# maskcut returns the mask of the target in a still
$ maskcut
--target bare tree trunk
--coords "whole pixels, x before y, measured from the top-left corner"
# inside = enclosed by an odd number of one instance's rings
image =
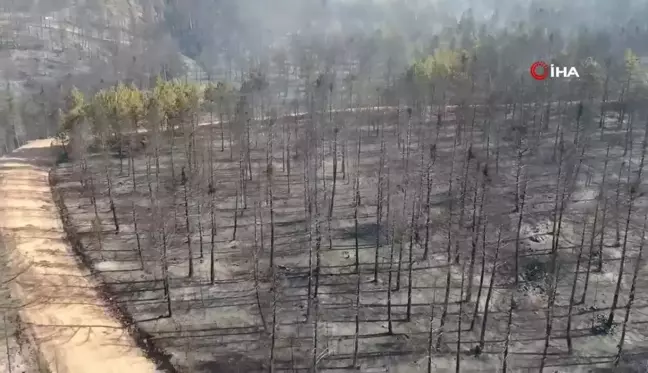
[[[461,353],[461,337],[462,329],[463,309],[464,301],[463,303],[464,291],[464,283],[466,275],[465,270],[465,261],[462,266],[462,275],[460,295],[459,308],[457,326],[457,331],[456,354],[456,359],[455,372],[460,373]]]
[[[229,126],[228,135],[228,139],[230,152],[229,156],[230,160],[233,160],[233,150],[232,127],[232,121],[230,120],[231,116],[231,114],[228,110],[228,128]]]
[[[413,277],[413,250],[414,246],[413,237],[413,231],[415,228],[415,216],[417,201],[417,196],[415,195],[413,199],[412,205],[411,220],[410,226],[408,230],[409,235],[408,266],[408,282],[407,295],[406,318],[406,322],[411,321],[412,305],[412,299]]]
[[[94,214],[93,228],[97,237],[99,249],[101,251],[103,251],[103,247],[102,234],[103,236],[102,227],[102,223],[99,214],[96,196],[96,190],[92,173],[89,173],[89,184],[91,193],[90,198],[91,205],[93,206]]]
[[[342,178],[343,180],[347,180],[347,169],[346,165],[347,161],[347,155],[346,157],[347,151],[347,141],[345,140],[343,141],[342,152],[342,161],[341,166]]]
[[[236,193],[235,197],[234,222],[232,237],[232,241],[236,241],[236,237],[238,225],[239,205],[239,199],[240,189],[242,186],[241,178],[239,176],[239,180],[237,182],[236,189],[235,193]]]
[[[469,330],[470,331],[474,330],[475,321],[478,315],[482,291],[483,291],[484,280],[486,265],[486,234],[487,224],[488,223],[484,222],[482,233],[482,248],[481,253],[482,259],[480,275],[480,280],[474,309]]]
[[[355,309],[355,324],[354,341],[353,358],[352,367],[357,367],[358,354],[359,350],[359,344],[360,322],[360,307],[361,285],[361,276],[359,270],[356,274],[356,286]]]
[[[555,133],[553,151],[552,156],[552,160],[556,160],[556,153],[559,143],[559,139],[562,135],[563,128],[562,121],[562,113],[560,113],[560,119],[556,128],[556,132]]]
[[[272,291],[273,295],[272,310],[272,318],[271,341],[270,352],[269,373],[275,373],[275,349],[276,341],[277,319],[277,284],[276,273],[273,267],[271,270],[273,278]]]
[[[317,189],[317,179],[315,179],[315,196],[314,200],[315,206],[315,237],[316,235],[315,244],[316,261],[315,272],[315,287],[313,296],[316,298],[318,297],[321,271],[321,235],[320,214]],[[318,174],[315,171],[314,174]]]
[[[614,360],[614,367],[618,366],[622,356],[626,333],[632,307],[635,299],[636,291],[636,286],[639,272],[641,265],[642,255],[645,243],[646,224],[648,220],[648,215],[646,215],[642,231],[641,240],[637,257],[630,290],[628,301],[626,305],[626,310],[623,323],[622,324],[622,330],[620,340],[618,344],[618,351]]]
[[[475,181],[473,199],[473,205],[471,229],[471,252],[469,264],[468,277],[468,282],[466,292],[466,302],[470,302],[472,297],[472,288],[474,273],[476,250],[477,250],[479,226],[481,222],[481,213],[478,220],[478,215],[477,211],[478,207],[479,185],[479,178],[475,177]],[[479,164],[477,164],[477,170],[481,169],[480,168]]]
[[[432,185],[431,170],[432,164],[433,166],[435,156],[433,154],[436,150],[436,145],[433,145],[430,151],[431,155],[430,154],[431,159],[430,163],[427,168],[426,173],[426,202],[425,207],[426,213],[425,234],[425,238],[423,260],[426,261],[429,255],[430,237],[431,205],[430,206],[431,198],[431,189]]]
[[[485,338],[486,328],[488,320],[489,311],[490,311],[489,307],[495,282],[495,277],[496,279],[498,261],[501,244],[501,238],[502,232],[501,228],[498,228],[498,235],[496,248],[495,255],[491,272],[491,276],[489,281],[489,285],[485,301],[483,318],[481,327],[479,343],[478,348],[478,352],[482,352],[484,348],[485,344]]]
[[[387,169],[387,207],[386,220],[388,225],[389,223],[388,241],[390,245],[389,270],[388,275],[387,298],[388,334],[393,335],[392,308],[392,291],[394,248],[395,243],[394,239],[395,225],[395,220],[391,216],[391,201],[390,178],[391,172],[389,166]]]
[[[549,298],[548,302],[544,345],[540,364],[539,373],[542,373],[545,366],[550,342],[551,334],[553,327],[554,307],[557,289],[558,273],[559,272],[557,258],[558,255],[556,250],[552,255],[551,267],[552,271],[551,283],[549,289]]]
[[[502,368],[501,373],[508,373],[508,361],[509,351],[511,336],[511,331],[513,312],[515,308],[515,304],[513,292],[511,292],[510,295],[509,308],[508,313],[507,324],[505,342],[502,361]]]
[[[170,140],[170,154],[169,152],[170,160],[171,176],[173,185],[176,185],[175,172],[174,150],[175,146],[175,123],[171,123],[170,126],[171,131],[170,132],[171,139]]]
[[[563,137],[561,133],[560,148],[560,156],[556,181],[556,188],[554,200],[554,213],[552,231],[553,236],[552,239],[552,255],[556,252],[557,248],[557,242],[556,242],[559,238],[560,231],[559,224],[559,215],[563,201],[564,197],[564,193],[560,194],[560,187],[562,175],[562,171],[564,150],[564,146]],[[565,188],[563,186],[563,191]]]
[[[215,279],[215,247],[216,227],[215,204],[215,192],[212,181],[209,185],[208,189],[208,193],[210,200],[210,264],[210,284],[214,285]]]
[[[161,231],[162,239],[162,261],[163,283],[164,293],[166,301],[167,307],[167,317],[170,318],[172,317],[172,310],[170,289],[169,282],[168,264],[167,251],[167,234],[166,229],[164,226],[164,222],[162,222],[162,233]]]
[[[582,296],[578,304],[584,304],[586,300],[589,283],[592,262],[594,251],[594,244],[595,238],[601,199],[604,198],[603,193],[603,183],[605,180],[607,169],[607,164],[609,153],[609,145],[608,145],[605,164],[603,174],[603,180],[597,200],[595,209],[594,218],[590,239],[589,248],[588,260],[586,269],[586,273],[583,291]]]
[[[260,287],[258,275],[259,275],[259,251],[257,231],[257,222],[258,202],[255,202],[254,221],[254,268],[253,272],[256,303],[262,324],[263,328],[267,331],[267,326],[261,303],[260,294]],[[273,303],[273,334],[274,332],[274,324],[276,298]]]
[[[500,154],[500,126],[496,124],[495,143],[495,163],[496,163],[495,167],[495,171],[496,175],[499,175]]]
[[[576,128],[575,136],[574,137],[573,142],[575,146],[578,146],[580,138],[580,122],[583,112],[583,105],[582,101],[580,101],[577,108],[577,118],[575,126]]]
[[[644,136],[642,144],[642,150],[640,163],[638,171],[638,175],[637,180],[635,183],[637,185],[641,185],[642,181],[642,177],[643,171],[645,164],[646,153],[648,145],[648,119],[646,120],[646,124],[644,127]]]
[[[319,307],[319,302],[316,297],[314,300],[314,308],[313,327],[312,348],[311,369],[311,373],[317,373],[318,369],[317,364],[318,366],[318,360],[317,356],[318,350],[318,329]]]
[[[615,247],[621,247],[620,224],[620,215],[621,205],[620,197],[621,183],[621,179],[623,175],[623,170],[625,166],[625,161],[623,161],[620,166],[617,182],[615,202],[614,211],[614,217],[616,230],[615,231],[616,235],[615,236]]]
[[[527,192],[528,183],[528,179],[525,177],[523,182],[521,194],[520,198],[519,211],[517,226],[516,230],[515,251],[515,281],[516,287],[519,283],[520,272],[519,269],[520,247],[520,239],[522,224],[524,218],[526,198]]]
[[[461,184],[460,199],[460,206],[458,222],[457,221],[458,232],[461,234],[463,230],[463,226],[465,213],[465,203],[467,190],[469,170],[471,161],[473,156],[472,153],[472,145],[470,145],[466,155],[465,165],[463,179]],[[455,240],[455,255],[454,259],[455,265],[459,263],[460,254],[459,252],[461,239],[458,236]]]
[[[189,278],[193,277],[194,270],[193,263],[193,249],[191,245],[191,230],[189,214],[188,193],[188,189],[187,185],[188,183],[188,179],[183,166],[181,172],[181,182],[183,186],[184,192],[185,221],[187,232],[187,239],[188,257],[189,263],[188,276]]]
[[[627,243],[633,205],[634,199],[634,190],[630,187],[628,201],[628,213],[626,219],[624,236],[618,274],[617,277],[617,281],[609,315],[605,325],[609,329],[612,327],[618,302],[624,271],[625,263],[627,255]],[[628,168],[628,182],[630,177],[630,171]]]
[[[151,178],[151,163],[150,154],[147,158],[146,171],[146,177],[149,195],[150,203],[151,207],[154,203],[154,199],[153,201],[154,196]]]
[[[120,230],[120,228],[117,216],[116,208],[112,193],[112,182],[109,171],[107,165],[106,167],[105,173],[106,177],[107,185],[107,190],[108,194],[111,213],[112,213],[113,221],[115,228],[115,234],[119,234]]]
[[[304,162],[304,185],[305,203],[307,204],[306,211],[307,230],[309,250],[309,264],[308,269],[309,273],[308,277],[307,294],[306,322],[309,319],[313,296],[313,278],[314,274],[313,261],[313,227],[312,204],[312,199],[310,198],[311,190],[307,173],[311,170],[310,169],[308,154]]]
[[[333,184],[332,182],[330,201],[328,215],[328,229],[329,249],[332,249],[332,239],[331,224],[333,215],[337,178],[337,167],[338,163],[337,156],[337,148],[338,130],[337,126],[334,130],[333,160]]]
[[[219,110],[219,122],[221,137],[221,152],[225,151],[224,150],[224,132],[223,127],[224,123],[223,116],[222,101],[221,99],[221,104]]]
[[[144,262],[142,252],[140,234],[138,227],[138,222],[136,212],[136,205],[134,201],[133,200],[132,207],[132,216],[134,229],[134,233],[136,238],[137,251],[141,269],[144,270]]]
[[[521,203],[520,186],[520,178],[522,177],[523,165],[523,158],[524,152],[521,148],[522,146],[522,142],[520,139],[519,142],[517,152],[516,162],[517,164],[516,168],[515,185],[515,208],[514,212],[517,212],[520,208]]]
[[[197,201],[198,222],[199,244],[199,258],[201,259],[201,263],[204,256],[203,248],[204,244],[203,234],[202,217],[202,199],[201,199]]]
[[[608,88],[610,75],[609,74],[609,59],[606,63],[606,75],[603,89],[603,93],[600,112],[599,125],[601,136],[603,135],[604,127],[604,122],[606,111],[604,110],[608,99]]]
[[[248,172],[249,180],[252,180],[252,175],[251,154],[251,148],[250,129],[251,125],[250,124],[250,118],[248,118],[246,124],[246,139],[245,158]],[[272,132],[269,133],[272,134]]]
[[[394,251],[395,241],[394,228],[395,222],[393,221],[391,222],[390,247],[390,257],[388,278],[387,297],[387,305],[388,327],[388,332],[391,336],[393,333],[393,326],[392,303],[392,291],[393,267]]]
[[[430,304],[429,330],[428,341],[428,346],[427,373],[431,373],[433,372],[432,368],[433,354],[432,354],[434,346],[433,347],[434,327],[433,329],[434,321],[434,312],[436,297],[436,290],[437,284],[435,279],[433,287],[434,287],[433,294],[433,298]]]
[[[275,231],[274,206],[273,183],[273,169],[271,165],[268,169],[268,187],[270,210],[270,260],[269,262],[270,268],[274,268],[275,241]]]
[[[378,169],[377,191],[376,210],[376,243],[374,257],[374,275],[373,282],[377,284],[378,278],[379,256],[381,225],[383,196],[382,183],[382,175],[385,159],[385,152],[384,129],[381,129],[381,151]]]
[[[403,221],[405,221],[406,216],[407,196],[409,188],[409,167],[410,155],[411,139],[412,119],[411,121],[412,113],[411,108],[408,108],[408,122],[406,140],[406,145],[403,149],[401,162],[403,163],[404,171],[403,202]],[[397,267],[396,286],[396,291],[400,290],[401,270],[402,266],[403,244],[403,236],[402,231],[399,234],[399,258]]]
[[[572,340],[571,334],[572,324],[573,307],[575,302],[575,297],[579,274],[580,266],[583,250],[585,238],[586,230],[587,218],[585,218],[583,224],[583,229],[581,237],[581,241],[577,258],[576,267],[574,273],[568,310],[567,324],[566,329],[566,339],[568,351],[570,355],[573,353]]]
[[[355,272],[359,275],[360,271],[359,254],[359,231],[358,212],[360,201],[360,197],[359,172],[359,164],[357,164],[356,169],[356,173],[354,187],[355,191],[354,196],[354,217],[355,239]],[[357,155],[359,156],[359,151]],[[358,161],[359,163],[359,157]]]
[[[603,261],[603,248],[605,235],[606,223],[607,211],[608,199],[606,195],[606,187],[605,183],[607,174],[607,170],[609,159],[609,152],[610,146],[608,145],[607,149],[605,162],[604,169],[601,186],[600,194],[600,198],[602,198],[604,203],[603,206],[601,225],[601,229],[599,241],[598,254],[598,266],[597,271],[602,273]]]
[[[445,324],[447,316],[450,294],[451,278],[452,256],[452,223],[453,203],[452,188],[453,184],[455,160],[454,159],[456,152],[457,140],[455,136],[451,162],[451,169],[449,179],[449,199],[448,230],[446,249],[446,285],[443,308],[440,320],[439,333],[437,338],[436,349],[439,350],[443,341],[443,336]]]
[[[291,134],[290,127],[287,132],[286,154],[287,155],[286,162],[286,170],[287,174],[286,178],[287,182],[287,190],[288,196],[291,196]]]

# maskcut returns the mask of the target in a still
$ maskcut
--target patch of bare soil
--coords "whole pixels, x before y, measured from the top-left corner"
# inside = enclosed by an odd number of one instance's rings
[[[52,163],[51,139],[33,141],[0,160],[0,229],[4,236],[11,236],[15,243],[15,255],[20,256],[20,262],[27,263],[11,282],[11,295],[21,302],[20,313],[21,320],[32,336],[49,371],[63,373],[156,372],[155,366],[137,346],[121,323],[107,312],[107,304],[101,300],[100,294],[87,269],[80,267],[65,237],[60,218],[57,213],[48,181],[48,170]]]

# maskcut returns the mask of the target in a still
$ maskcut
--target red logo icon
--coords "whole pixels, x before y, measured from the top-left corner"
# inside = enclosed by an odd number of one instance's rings
[[[546,63],[542,61],[535,61],[530,67],[530,73],[533,78],[540,81],[545,79],[549,76],[550,72],[549,65]]]

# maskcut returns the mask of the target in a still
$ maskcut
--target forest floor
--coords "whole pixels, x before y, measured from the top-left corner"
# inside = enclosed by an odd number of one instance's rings
[[[337,188],[330,229],[325,219],[331,198],[332,138],[319,150],[324,155],[319,202],[322,218],[321,267],[318,308],[309,307],[309,228],[304,204],[303,157],[283,154],[280,145],[275,146],[273,172],[275,259],[280,279],[272,293],[268,256],[271,241],[266,158],[267,133],[253,131],[251,158],[252,180],[246,183],[246,202],[238,192],[240,143],[221,140],[218,127],[210,144],[210,126],[196,134],[199,149],[192,160],[186,159],[182,135],[176,139],[171,160],[167,143],[161,151],[159,182],[151,171],[153,161],[142,154],[134,157],[134,176],[126,162],[92,153],[87,157],[86,186],[91,175],[97,201],[95,211],[90,190],[80,185],[82,171],[71,163],[61,164],[56,173],[56,185],[69,209],[70,221],[79,234],[85,254],[118,302],[151,337],[151,342],[172,356],[171,363],[181,372],[266,372],[273,328],[275,332],[275,372],[309,372],[314,349],[321,372],[374,372],[411,373],[427,371],[427,357],[432,354],[432,372],[455,371],[459,355],[463,372],[498,372],[506,335],[510,295],[515,293],[518,303],[511,318],[509,368],[513,372],[538,371],[545,341],[548,273],[530,279],[537,268],[546,271],[551,251],[556,165],[553,149],[560,118],[552,117],[551,124],[538,135],[539,145],[525,166],[529,180],[527,204],[520,234],[520,263],[523,279],[516,288],[513,269],[518,214],[515,210],[515,150],[511,145],[508,126],[513,122],[502,111],[494,114],[501,140],[488,140],[480,118],[474,132],[473,162],[466,165],[468,131],[454,155],[455,113],[450,112],[435,141],[438,160],[432,170],[430,258],[423,259],[423,245],[403,239],[390,244],[382,235],[390,228],[384,210],[381,224],[377,224],[377,167],[382,147],[374,123],[385,122],[386,162],[390,170],[391,217],[400,233],[409,225],[408,206],[425,195],[406,196],[407,184],[420,184],[418,159],[433,141],[433,122],[419,129],[430,133],[413,133],[410,167],[404,166],[402,148],[403,117],[397,129],[395,114],[380,113],[373,117],[352,113],[335,118],[349,124],[339,137],[339,152],[346,147],[347,167],[338,166]],[[620,267],[621,248],[613,237],[616,230],[624,231],[625,192],[613,197],[622,161],[624,130],[606,124],[604,137],[593,133],[580,170],[591,178],[577,172],[567,197],[558,250],[559,271],[553,323],[545,367],[548,372],[608,372],[615,356],[646,209],[644,186],[634,204],[615,326],[608,334],[596,334],[591,331],[608,314]],[[460,265],[446,263],[448,216],[452,216],[453,246],[457,243],[462,260],[468,260],[471,246],[470,222],[476,202],[472,195],[480,173],[474,163],[488,163],[491,170],[485,199],[485,239],[480,239],[473,277],[465,276]],[[646,363],[648,297],[639,291],[628,328],[622,366],[625,372],[642,372]],[[606,183],[609,212],[601,245],[604,261],[602,271],[585,271],[589,257],[595,266],[600,231],[590,232],[603,172],[606,145],[612,145]],[[215,190],[214,283],[210,283],[210,212],[206,186],[208,149],[214,149]],[[461,199],[459,182],[450,195],[447,191],[452,168],[456,180],[468,174],[465,217],[457,224]],[[567,310],[575,278],[577,301],[571,319],[574,350],[567,354],[566,337]],[[576,170],[579,154],[567,132],[564,173]],[[634,171],[639,162],[642,129],[630,134],[630,159]],[[358,214],[358,234],[354,228],[353,177],[359,172],[361,199]],[[170,293],[165,295],[160,233],[165,232]],[[393,274],[392,309],[393,333],[387,333],[388,272]],[[450,273],[448,310],[443,331],[439,323],[448,269]],[[485,296],[492,272],[495,276],[488,321],[482,325]],[[355,317],[359,319],[358,368],[352,367]],[[585,248],[576,274],[576,261],[584,217],[587,222]],[[498,229],[502,231],[501,259],[492,270]],[[485,349],[479,357],[470,352],[479,342],[481,327],[485,327]],[[192,170],[186,193],[179,182],[181,166]],[[435,338],[444,331],[440,349],[428,350],[430,328]],[[355,166],[357,129],[363,131],[360,164]],[[407,286],[412,279],[411,319],[406,318]],[[640,262],[639,290],[647,286],[645,261]],[[255,252],[259,258],[259,296],[254,280]],[[359,243],[360,276],[354,269],[356,237]],[[484,290],[477,295],[480,267],[484,267]],[[116,209],[114,218],[109,204],[108,183],[111,187]],[[472,302],[460,302],[466,288],[472,288]],[[295,132],[293,150],[307,147]],[[361,293],[357,314],[355,296],[358,279]],[[378,259],[378,280],[373,282],[376,250]],[[449,214],[447,205],[450,199],[456,201],[454,213]],[[155,197],[147,184],[160,185]],[[188,261],[193,261],[194,273],[188,276]],[[436,309],[430,327],[430,304]],[[287,158],[292,160],[292,174],[285,165]],[[593,251],[589,251],[590,237],[596,238]],[[278,318],[272,327],[273,303]],[[583,289],[586,275],[590,287]],[[409,272],[409,254],[414,258]]]
[[[38,349],[48,371],[64,373],[156,372],[155,366],[136,345],[120,322],[109,313],[88,270],[80,265],[66,239],[62,223],[54,202],[49,183],[49,172],[54,160],[50,139],[31,142],[12,153],[0,159],[0,229],[5,237],[10,237],[15,245],[14,254],[15,263],[22,263],[10,281],[11,294],[20,304],[19,311],[21,323]]]

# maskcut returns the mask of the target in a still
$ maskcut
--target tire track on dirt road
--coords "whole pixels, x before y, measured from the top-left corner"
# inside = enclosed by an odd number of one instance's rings
[[[132,338],[128,330],[111,314],[88,270],[79,264],[65,236],[49,185],[48,172],[53,160],[50,138],[31,142],[12,153],[0,158],[0,233],[11,236],[15,244],[14,254],[29,265],[14,278],[10,285],[12,296],[21,302],[20,317],[51,372],[64,373],[156,373],[155,364],[148,359]]]

